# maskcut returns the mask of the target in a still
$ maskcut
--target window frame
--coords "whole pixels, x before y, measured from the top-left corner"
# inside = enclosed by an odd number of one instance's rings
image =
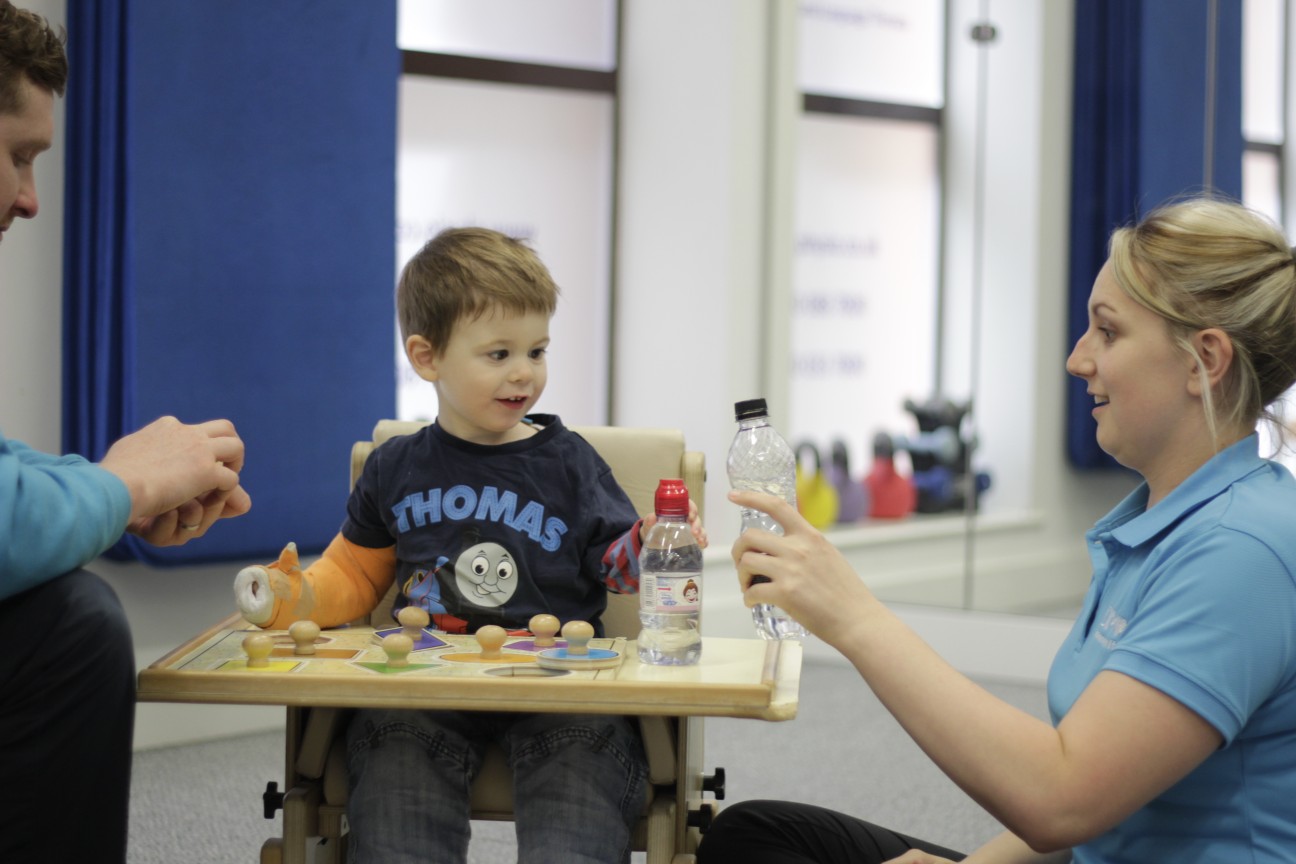
[[[605,284],[607,288],[605,325],[610,336],[605,360],[607,369],[601,411],[603,422],[609,422],[614,415],[614,385],[618,363],[614,343],[618,293],[617,272],[618,207],[620,195],[620,174],[619,167],[621,134],[619,102],[620,96],[619,68],[623,42],[624,0],[614,0],[615,36],[611,69],[606,70],[575,66],[564,66],[487,57],[399,48],[402,75],[480,82],[608,95],[611,99],[611,150],[609,162],[610,176],[607,180],[609,190]]]

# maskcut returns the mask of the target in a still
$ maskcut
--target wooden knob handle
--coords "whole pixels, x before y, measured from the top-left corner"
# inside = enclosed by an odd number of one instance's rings
[[[475,636],[481,648],[482,659],[498,659],[501,655],[501,649],[507,638],[507,633],[502,627],[495,625],[486,625],[477,630]]]
[[[568,643],[567,651],[569,655],[588,655],[588,642],[593,638],[594,630],[592,625],[584,621],[570,621],[562,629],[562,634]]]
[[[309,620],[301,620],[293,623],[289,628],[289,634],[294,643],[294,653],[298,655],[315,655],[315,641],[319,636],[322,628],[316,623]]]
[[[268,634],[261,632],[251,634],[243,639],[242,646],[248,657],[247,665],[251,668],[267,667],[268,663],[268,658],[273,649],[273,638]]]
[[[421,607],[415,606],[405,606],[397,614],[397,620],[405,629],[417,631],[427,627],[430,621],[429,613]]]
[[[559,630],[559,619],[552,614],[542,613],[532,617],[529,622],[529,629],[536,637],[534,641],[537,647],[549,647],[555,644],[555,636]]]
[[[395,668],[403,667],[408,665],[408,656],[413,648],[413,640],[403,633],[392,633],[382,639],[382,647],[387,656],[387,666]]]

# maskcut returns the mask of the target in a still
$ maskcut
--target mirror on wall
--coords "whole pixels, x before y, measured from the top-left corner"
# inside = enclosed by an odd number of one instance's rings
[[[829,530],[884,600],[1033,613],[1080,590],[1048,557],[1023,560],[1021,536],[1039,532],[1041,503],[1031,477],[1036,458],[1035,423],[1037,274],[1030,231],[981,230],[990,223],[1017,225],[1016,214],[1036,210],[1036,186],[1001,183],[990,200],[977,197],[978,152],[992,154],[991,169],[1030,167],[1034,117],[1015,122],[1016,100],[1039,101],[1039,92],[1021,91],[1039,77],[1022,56],[1038,51],[1035,3],[1000,1],[1017,9],[1010,32],[1030,34],[981,49],[967,38],[974,4],[967,0],[810,0],[768,4],[796,34],[763,32],[762,37],[795,57],[779,65],[796,99],[779,165],[791,185],[787,202],[787,315],[765,310],[786,333],[786,364],[771,389],[788,397],[771,405],[782,431],[801,451],[803,471],[835,476],[843,485]],[[528,236],[564,286],[563,305],[545,408],[576,422],[606,422],[608,370],[615,354],[608,331],[615,214],[617,163],[617,112],[639,108],[618,104],[617,31],[635,0],[447,0],[401,5],[400,41],[406,64],[401,89],[398,264],[440,227],[474,221]],[[403,372],[401,416],[429,416],[436,410],[432,390]],[[997,96],[978,120],[980,50],[997,52],[987,71],[1008,96]],[[869,473],[888,475],[863,504],[854,494]],[[744,77],[753,94],[772,83]],[[978,131],[996,124],[998,131],[978,145]],[[723,453],[710,452],[714,471]]]
[[[873,588],[886,599],[963,607],[1012,607],[1012,591],[978,592],[974,547],[979,519],[1021,520],[1030,509],[1030,434],[1025,410],[1005,422],[982,424],[984,344],[982,333],[986,305],[1004,305],[986,291],[985,185],[987,104],[984,96],[994,29],[968,29],[966,7],[938,0],[858,3],[844,0],[799,4],[796,69],[801,111],[796,121],[791,333],[788,375],[788,433],[801,456],[801,472],[827,481],[802,487],[817,499],[807,512],[840,543],[859,548]],[[1010,314],[1024,325],[1013,348],[1029,353],[1034,336],[1028,305]],[[903,547],[910,560],[889,560],[881,547]],[[1041,602],[1036,589],[1028,601],[1034,611]],[[861,508],[856,488],[868,499]]]
[[[887,601],[1038,615],[1071,616],[1089,582],[1083,533],[1134,485],[1129,475],[1076,471],[1063,453],[1071,81],[1076,6],[1020,0],[769,0],[759,8],[653,4],[651,0],[445,0],[401,6],[443,16],[428,26],[441,41],[415,40],[402,20],[402,48],[423,58],[402,83],[400,261],[439,224],[473,221],[529,232],[564,284],[561,345],[570,358],[555,357],[551,388],[545,407],[577,422],[608,422],[612,381],[642,377],[636,358],[619,355],[607,322],[657,288],[638,281],[634,297],[618,296],[612,273],[628,259],[625,234],[645,224],[687,223],[689,240],[715,257],[688,261],[696,249],[677,240],[635,247],[671,261],[658,280],[705,297],[716,341],[695,345],[699,378],[715,389],[749,386],[746,370],[737,376],[723,303],[762,301],[765,323],[744,330],[776,335],[760,383],[777,425],[800,451],[802,472],[842,486],[827,530],[874,590]],[[722,133],[680,148],[678,159],[727,163],[653,166],[660,186],[664,170],[752,178],[756,160],[768,189],[726,199],[663,203],[661,221],[627,218],[646,189],[618,190],[617,179],[655,138],[618,134],[625,121],[687,143],[698,118],[749,108],[764,96],[773,104],[766,128],[715,125]],[[1246,30],[1268,47],[1246,50],[1248,82],[1265,76],[1247,136],[1247,197],[1268,212],[1285,210],[1282,142],[1285,68],[1273,34],[1287,32],[1280,0],[1246,0],[1269,19]],[[716,223],[739,207],[732,198],[774,211],[760,245]],[[682,82],[655,102],[627,84],[617,50],[628,43],[624,61],[640,75],[667,75]],[[878,467],[910,481],[907,492],[881,491],[866,505],[847,493]],[[715,480],[731,430],[726,416],[715,439],[689,434],[707,450]],[[547,87],[517,75],[558,75],[581,86]],[[761,74],[733,74],[745,53],[761,58]],[[646,20],[661,32],[627,40],[626,31]],[[410,401],[408,411],[426,416],[436,406]],[[758,154],[751,140],[779,137]],[[696,58],[681,49],[683,24]],[[541,7],[540,21],[518,24]]]

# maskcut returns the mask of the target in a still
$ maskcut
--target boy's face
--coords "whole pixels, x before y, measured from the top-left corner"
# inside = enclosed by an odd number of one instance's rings
[[[546,351],[549,344],[549,315],[542,313],[512,313],[495,307],[477,318],[464,318],[455,325],[444,351],[438,356],[424,337],[412,336],[406,342],[407,355],[419,376],[435,384],[438,395],[438,422],[449,433],[464,440],[484,444],[498,444],[520,439],[532,433],[519,423],[538,401],[547,381]]]
[[[25,78],[19,84],[21,107],[17,113],[0,113],[0,239],[16,218],[32,218],[38,210],[34,172],[34,162],[37,156],[51,146],[53,135],[53,94],[38,88]]]

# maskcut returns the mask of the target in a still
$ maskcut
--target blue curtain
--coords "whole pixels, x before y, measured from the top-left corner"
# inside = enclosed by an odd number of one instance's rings
[[[66,175],[68,179],[65,211],[62,427],[64,450],[97,458],[126,430],[122,411],[131,400],[128,352],[132,342],[129,281],[125,273],[122,237],[127,218],[125,140],[125,2],[117,3],[71,2],[68,7],[70,68],[67,95]]]
[[[395,410],[394,324],[396,99],[399,71],[394,0],[299,2],[251,0],[72,0],[69,5],[69,59],[64,371],[64,449],[97,459],[118,436],[167,413],[191,423],[221,416],[233,419],[248,447],[243,481],[254,499],[252,512],[183,547],[159,550],[127,537],[112,554],[160,564],[271,557],[290,539],[306,552],[323,549],[344,516],[349,446]]]
[[[1075,52],[1069,288],[1069,349],[1087,327],[1087,302],[1092,282],[1106,258],[1110,231],[1173,197],[1207,190],[1240,199],[1242,183],[1241,68],[1242,0],[1084,0],[1075,4]],[[1091,398],[1085,394],[1085,382],[1067,376],[1067,452],[1073,464],[1081,468],[1119,468],[1096,444]],[[1214,111],[1210,137],[1206,133],[1212,91]]]

